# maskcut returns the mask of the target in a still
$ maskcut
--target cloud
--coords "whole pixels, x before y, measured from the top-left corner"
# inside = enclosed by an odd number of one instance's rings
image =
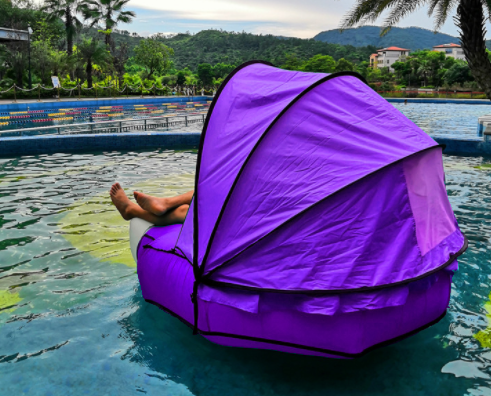
[[[184,31],[197,32],[204,29],[215,28],[237,31],[243,30],[254,33],[271,34],[296,37],[309,38],[324,30],[338,28],[343,17],[356,2],[352,0],[346,1],[336,0],[225,0],[196,0],[176,1],[146,0],[131,0],[127,9],[135,9],[138,16],[134,23],[133,29],[156,32],[160,30],[186,32]],[[419,26],[431,29],[434,22],[427,16],[426,9],[423,8],[402,21],[401,26]],[[441,31],[455,35],[457,31],[451,17]],[[383,17],[378,21],[379,25],[383,23]]]

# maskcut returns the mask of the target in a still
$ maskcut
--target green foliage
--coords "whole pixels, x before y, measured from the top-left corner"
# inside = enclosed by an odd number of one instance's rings
[[[151,77],[154,72],[163,73],[169,69],[171,65],[170,63],[170,59],[174,54],[174,50],[154,39],[150,38],[142,40],[134,50],[135,54],[134,61],[147,69],[148,75],[147,77]]]
[[[314,72],[331,73],[333,72],[336,66],[336,62],[331,56],[327,55],[316,55],[303,64],[302,70],[310,72]]]
[[[337,72],[348,71],[352,71],[355,69],[354,65],[350,62],[343,58],[341,58],[336,64],[334,71]]]
[[[249,60],[258,59],[268,61],[276,65],[288,65],[289,59],[296,58],[302,63],[316,55],[328,55],[337,60],[344,58],[354,63],[358,63],[367,59],[377,49],[373,47],[356,48],[352,46],[344,46],[322,42],[311,39],[281,38],[271,35],[256,35],[248,33],[239,33],[214,30],[205,30],[194,35],[186,34],[181,34],[171,37],[157,36],[158,40],[174,49],[176,55],[174,60],[176,68],[181,69],[187,67],[196,71],[199,64],[208,63],[214,66],[219,63],[224,63],[230,65],[238,65]],[[293,66],[292,70],[298,69],[298,63]]]
[[[214,72],[213,67],[209,64],[199,64],[198,67],[197,71],[198,77],[202,84],[205,85],[209,85],[213,84]]]
[[[186,79],[186,77],[183,71],[179,71],[177,75],[177,78],[176,83],[179,85],[183,85],[185,83]]]
[[[84,0],[80,7],[80,11],[84,16],[84,18],[92,21],[90,25],[92,27],[98,25],[102,25],[106,28],[102,31],[105,35],[105,41],[108,46],[111,42],[111,33],[116,26],[121,23],[131,23],[136,16],[134,12],[125,10],[127,3],[131,0]]]
[[[448,85],[459,84],[463,84],[467,82],[473,81],[473,77],[472,77],[470,69],[467,63],[463,61],[458,61],[453,65],[451,66],[445,74],[445,83]]]
[[[47,13],[49,21],[54,21],[60,19],[64,20],[67,40],[67,51],[68,55],[72,55],[73,51],[73,40],[76,33],[76,30],[82,27],[82,22],[78,19],[77,14],[82,11],[81,4],[78,0],[45,0],[44,5],[41,10]]]
[[[93,38],[89,38],[82,41],[77,48],[77,52],[76,54],[79,63],[85,65],[85,71],[86,71],[88,87],[91,88],[92,86],[92,73],[94,69],[97,64],[102,65],[106,64],[110,61],[111,57],[108,51],[106,46]]]

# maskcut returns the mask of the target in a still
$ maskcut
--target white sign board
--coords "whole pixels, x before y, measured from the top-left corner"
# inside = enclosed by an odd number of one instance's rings
[[[61,87],[58,76],[53,76],[51,77],[54,88],[56,88]]]

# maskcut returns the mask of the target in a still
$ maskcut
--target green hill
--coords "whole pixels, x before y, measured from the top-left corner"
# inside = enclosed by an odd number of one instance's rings
[[[175,53],[174,63],[177,69],[188,67],[195,71],[199,63],[208,63],[214,65],[218,63],[224,63],[237,65],[249,60],[258,59],[268,61],[276,65],[283,65],[287,55],[293,55],[302,60],[306,60],[317,54],[330,55],[336,60],[344,58],[356,63],[363,61],[368,61],[370,54],[376,49],[372,47],[357,48],[350,46],[327,43],[310,39],[289,38],[285,37],[278,38],[272,35],[256,35],[248,33],[239,33],[214,30],[205,30],[193,35],[187,34],[179,34],[170,38],[158,37],[163,43],[174,49]]]
[[[460,39],[456,37],[441,33],[435,33],[430,30],[417,27],[400,28],[394,27],[385,37],[380,37],[382,27],[372,26],[365,26],[357,28],[348,29],[341,33],[339,30],[331,30],[322,32],[315,36],[314,40],[341,45],[351,45],[357,47],[370,46],[374,46],[379,49],[391,46],[396,46],[412,50],[425,49],[429,49],[436,45],[451,43],[460,43]]]

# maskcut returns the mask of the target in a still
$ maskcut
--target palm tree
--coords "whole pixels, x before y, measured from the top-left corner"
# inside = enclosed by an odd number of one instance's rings
[[[67,37],[67,53],[70,57],[73,52],[73,41],[76,31],[76,29],[82,26],[82,24],[77,17],[76,14],[81,11],[80,0],[45,0],[43,7],[41,9],[49,14],[51,20],[55,20],[59,18],[65,20],[65,29]]]
[[[105,39],[106,45],[110,45],[111,41],[110,32],[120,23],[131,23],[136,16],[136,13],[132,11],[125,11],[125,7],[130,0],[87,0],[82,9],[82,12],[85,18],[92,20],[91,26],[102,24],[105,28]]]
[[[92,76],[93,68],[94,64],[103,64],[111,60],[111,56],[107,49],[107,47],[94,38],[90,38],[88,39],[84,39],[77,47],[77,56],[80,64],[85,65],[85,68],[88,88],[92,88]]]
[[[439,29],[445,22],[452,11],[456,7],[457,14],[455,18],[456,23],[460,30],[461,45],[470,68],[476,81],[486,93],[487,97],[491,99],[491,63],[487,55],[485,41],[486,31],[485,24],[486,20],[491,19],[491,0],[357,0],[357,4],[347,15],[342,23],[341,30],[357,25],[376,21],[384,12],[389,11],[389,15],[384,23],[385,27],[382,32],[383,36],[404,17],[426,4],[428,8],[428,14],[435,17],[435,30]]]

